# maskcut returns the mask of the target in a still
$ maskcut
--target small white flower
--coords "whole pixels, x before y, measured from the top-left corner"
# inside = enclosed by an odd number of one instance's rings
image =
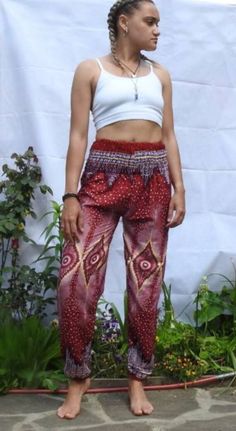
[[[52,325],[50,326],[57,327],[59,326],[59,322],[58,319],[53,319],[50,324]]]

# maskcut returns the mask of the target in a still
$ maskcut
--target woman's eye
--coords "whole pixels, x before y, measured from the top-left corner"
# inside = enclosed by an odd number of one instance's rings
[[[155,21],[148,21],[148,25],[152,25],[150,26],[155,25],[158,27],[159,27],[159,23]]]

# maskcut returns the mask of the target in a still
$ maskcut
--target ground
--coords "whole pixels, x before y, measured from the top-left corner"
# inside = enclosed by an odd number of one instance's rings
[[[56,411],[63,399],[63,395],[5,395],[0,397],[0,430],[7,431],[44,431],[81,430],[122,431],[126,425],[130,431],[165,431],[169,430],[182,431],[236,431],[236,387],[214,386],[172,390],[148,391],[148,396],[155,408],[154,413],[150,416],[134,417],[129,410],[127,392],[120,393],[86,394],[83,399],[81,413],[75,420],[70,421],[57,418]]]

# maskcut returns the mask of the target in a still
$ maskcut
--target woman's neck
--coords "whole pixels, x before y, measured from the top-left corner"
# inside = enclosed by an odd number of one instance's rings
[[[115,55],[122,61],[127,64],[132,64],[136,65],[140,60],[140,52],[139,50],[131,49],[131,47],[126,44],[125,45],[121,43],[122,44],[117,43]]]

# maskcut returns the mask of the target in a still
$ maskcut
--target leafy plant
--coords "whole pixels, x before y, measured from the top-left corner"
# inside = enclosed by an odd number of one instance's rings
[[[44,270],[51,273],[58,272],[58,268],[61,261],[63,244],[64,240],[62,232],[60,228],[60,220],[61,216],[62,206],[55,201],[51,201],[52,206],[52,210],[45,213],[42,218],[44,218],[49,215],[52,217],[52,221],[47,225],[41,235],[44,235],[45,241],[46,241],[43,250],[39,256],[36,260],[36,262],[42,261],[46,261],[46,265]]]
[[[224,337],[218,338],[214,336],[199,336],[199,346],[200,344],[199,354],[195,356],[204,361],[208,364],[208,372],[214,373],[221,372],[227,372],[231,371],[236,370],[235,364],[236,342],[234,338],[226,336]]]
[[[57,283],[57,277],[49,272],[47,271],[38,271],[34,268],[32,268],[28,265],[21,265],[18,270],[14,285],[10,284],[8,288],[0,290],[1,308],[10,310],[13,318],[19,319],[23,319],[31,316],[36,315],[42,318],[46,316],[45,309],[48,304],[54,304],[55,300],[55,295],[52,296],[46,295],[47,291],[54,291]]]
[[[32,147],[29,147],[27,151],[22,155],[14,153],[11,157],[14,161],[16,169],[10,168],[6,163],[2,167],[3,175],[7,178],[0,182],[0,193],[4,195],[0,202],[0,233],[1,237],[0,248],[2,256],[1,268],[3,268],[6,260],[10,239],[27,238],[25,231],[25,218],[30,215],[31,217],[36,218],[35,212],[33,211],[32,202],[35,198],[35,191],[38,187],[43,194],[48,192],[52,194],[52,190],[46,185],[41,185],[41,170],[38,164],[38,159],[34,152]],[[18,250],[17,241],[13,245],[14,250]]]
[[[162,290],[164,297],[163,305],[164,309],[164,316],[163,323],[162,321],[163,326],[167,326],[167,327],[171,326],[174,321],[175,321],[175,317],[174,310],[171,299],[171,283],[168,287],[164,281],[163,280],[162,286]]]
[[[45,316],[45,309],[48,304],[52,304],[55,300],[55,295],[51,296],[48,293],[55,290],[57,285],[57,271],[63,240],[59,229],[60,205],[53,201],[53,210],[46,213],[54,216],[51,224],[45,228],[44,232],[46,243],[41,254],[35,263],[42,260],[46,262],[45,268],[41,272],[31,265],[22,265],[20,261],[20,249],[23,242],[34,242],[29,239],[25,229],[25,221],[27,216],[37,217],[33,209],[32,203],[35,198],[35,190],[38,188],[44,194],[48,192],[52,194],[52,190],[47,186],[41,184],[41,170],[39,166],[37,157],[33,151],[33,147],[29,147],[27,151],[21,156],[15,153],[11,156],[14,159],[16,168],[10,168],[5,164],[2,169],[6,179],[0,182],[0,193],[4,196],[0,203],[0,257],[1,261],[0,270],[0,308],[8,308],[12,312],[12,317],[20,319],[36,314],[41,317]],[[58,229],[57,233],[51,234],[54,227]],[[52,242],[56,240],[56,244],[52,244]]]
[[[196,305],[196,309],[194,313],[194,318],[196,322],[196,326],[200,328],[204,331],[204,334],[212,334],[217,333],[220,335],[225,335],[233,332],[236,333],[236,273],[235,276],[235,281],[230,280],[229,278],[222,274],[211,274],[207,277],[203,277],[198,293],[194,301]],[[217,275],[222,278],[228,284],[224,284],[219,292],[214,291],[209,288],[208,278],[213,275]]]
[[[156,338],[156,366],[154,370],[154,374],[162,374],[171,377],[171,379],[184,381],[193,379],[203,374],[203,363],[194,356],[193,352],[199,349],[196,338],[195,328],[186,323],[173,320],[171,325],[167,326],[165,320],[163,322],[159,322]]]
[[[58,330],[55,326],[45,327],[43,325],[37,317],[32,317],[19,321],[9,320],[0,326],[0,391],[5,391],[11,387],[44,387],[55,390],[60,382],[67,382],[61,371],[63,364],[60,350]]]

